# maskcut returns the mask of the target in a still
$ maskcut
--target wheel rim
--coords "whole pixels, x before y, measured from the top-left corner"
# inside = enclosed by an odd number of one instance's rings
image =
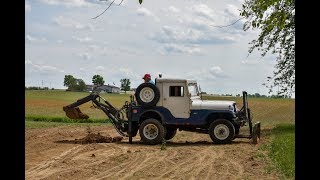
[[[141,90],[139,95],[142,101],[146,103],[150,102],[154,99],[155,95],[154,91],[149,87],[146,87]]]
[[[158,135],[158,129],[156,125],[152,124],[150,124],[146,125],[143,129],[143,133],[146,138],[150,140],[151,140],[155,139]]]
[[[228,137],[230,133],[229,129],[226,125],[222,124],[217,125],[214,129],[214,134],[216,138],[220,140],[224,140]]]

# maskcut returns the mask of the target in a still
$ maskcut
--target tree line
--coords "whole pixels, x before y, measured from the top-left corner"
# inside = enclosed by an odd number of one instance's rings
[[[64,86],[68,87],[67,88],[67,91],[86,91],[87,87],[85,82],[81,79],[75,78],[74,76],[70,75],[65,75],[64,80]],[[100,75],[94,75],[92,78],[92,82],[94,86],[99,87],[99,86],[103,86],[105,82],[103,77]],[[121,84],[121,85],[120,89],[126,92],[130,90],[130,83],[131,85],[130,79],[125,78],[120,80]]]

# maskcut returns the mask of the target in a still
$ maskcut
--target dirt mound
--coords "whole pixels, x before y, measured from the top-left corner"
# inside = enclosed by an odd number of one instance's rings
[[[90,133],[86,136],[80,139],[70,140],[66,140],[58,141],[56,142],[63,143],[69,143],[82,144],[99,143],[105,143],[118,142],[122,141],[123,137],[122,136],[118,136],[112,137],[108,135],[107,136],[103,136],[99,133],[95,134],[96,133]]]

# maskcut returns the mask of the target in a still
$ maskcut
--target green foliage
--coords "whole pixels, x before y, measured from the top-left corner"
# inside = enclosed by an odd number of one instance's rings
[[[42,87],[44,88],[41,87],[31,86],[29,87],[25,87],[25,90],[49,90],[49,88],[47,87]],[[52,90],[54,89],[53,87]]]
[[[109,123],[109,120],[101,119],[91,119],[93,118],[87,119],[70,119],[66,117],[60,117],[42,116],[38,115],[30,116],[31,115],[25,117],[26,122],[27,121],[31,121],[48,122],[52,122],[69,123]]]
[[[92,79],[92,83],[95,85],[99,86],[104,85],[105,81],[104,81],[102,76],[98,75],[94,75]]]
[[[80,91],[84,91],[86,89],[86,85],[84,81],[81,79],[77,79],[77,83],[76,90]]]
[[[73,91],[84,91],[86,89],[86,85],[84,81],[81,79],[77,79],[71,75],[65,75],[64,82],[64,86],[68,87],[68,90]]]
[[[142,4],[143,0],[139,0],[139,3]]]
[[[269,152],[269,156],[272,160],[278,170],[288,178],[290,178],[294,177],[295,173],[295,125],[293,124],[278,124],[272,131],[272,142],[265,147]]]
[[[36,121],[25,121],[25,128],[45,128],[61,126],[88,126],[88,125],[92,126],[109,125],[111,124],[99,123],[69,123],[53,122]]]
[[[127,78],[123,79],[120,80],[121,84],[121,89],[125,91],[125,92],[130,90],[130,83],[131,85],[130,79],[125,79]]]
[[[76,83],[76,79],[71,75],[65,75],[64,80],[64,86],[65,86],[69,88],[75,85]]]
[[[256,29],[260,29],[261,31],[258,38],[250,42],[251,46],[249,49],[249,54],[252,53],[254,49],[261,51],[261,57],[265,56],[267,52],[270,52],[277,55],[277,63],[275,66],[275,70],[273,73],[273,77],[268,77],[267,83],[262,84],[268,87],[271,93],[274,87],[279,87],[279,95],[291,95],[295,90],[295,18],[295,2],[292,0],[246,0],[242,6],[240,15],[246,18],[247,20],[243,27],[246,32],[249,28]]]

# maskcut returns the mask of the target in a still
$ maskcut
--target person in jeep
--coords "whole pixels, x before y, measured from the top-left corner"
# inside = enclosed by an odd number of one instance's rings
[[[151,79],[151,75],[149,74],[145,74],[143,78],[141,79],[144,79],[145,84],[146,83],[150,83],[155,84]]]

